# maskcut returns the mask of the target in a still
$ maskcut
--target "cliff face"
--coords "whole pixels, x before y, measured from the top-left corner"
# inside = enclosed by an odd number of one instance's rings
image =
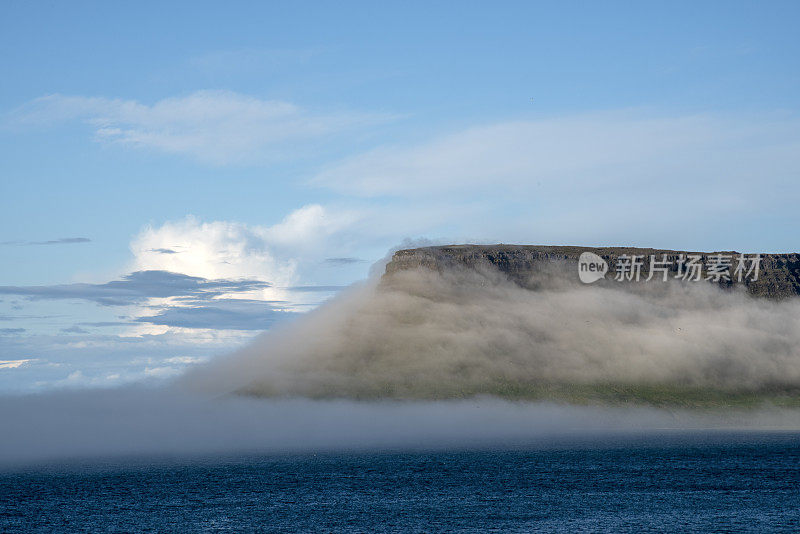
[[[423,267],[439,271],[455,267],[478,268],[482,266],[493,266],[523,287],[531,276],[546,265],[561,264],[568,275],[578,280],[578,259],[583,252],[591,252],[606,260],[609,270],[605,276],[606,281],[613,282],[618,259],[622,256],[642,256],[641,279],[638,283],[644,283],[649,273],[651,254],[659,262],[666,255],[668,261],[669,277],[675,277],[679,272],[681,255],[697,255],[702,266],[702,279],[706,278],[710,266],[716,261],[713,256],[722,255],[731,256],[732,264],[727,270],[729,281],[724,278],[704,283],[716,283],[723,287],[730,287],[743,283],[751,295],[773,299],[783,299],[800,295],[800,254],[761,254],[757,280],[753,280],[753,272],[739,283],[735,270],[739,256],[739,252],[693,252],[640,248],[610,247],[595,248],[589,247],[520,245],[459,245],[427,247],[397,251],[386,267],[386,276],[396,272]],[[662,273],[655,273],[654,281],[661,280]]]

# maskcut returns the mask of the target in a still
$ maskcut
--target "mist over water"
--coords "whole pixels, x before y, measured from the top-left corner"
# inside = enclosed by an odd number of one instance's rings
[[[757,431],[795,431],[800,429],[800,411],[775,408],[713,413],[642,406],[621,407],[577,406],[549,403],[511,402],[495,398],[479,397],[467,400],[431,401],[373,401],[290,399],[268,399],[236,396],[214,397],[187,394],[170,389],[129,389],[65,392],[0,399],[0,471],[22,464],[126,458],[183,459],[234,454],[267,454],[354,451],[455,450],[605,446],[630,443],[655,437],[686,436],[689,440],[706,439],[725,441],[733,433]]]
[[[725,291],[704,282],[654,282],[635,284],[582,285],[559,264],[540,271],[522,287],[492,268],[436,272],[425,269],[401,272],[358,285],[292,324],[260,336],[251,346],[188,374],[181,385],[200,391],[245,394],[267,397],[296,396],[316,398],[405,399],[448,399],[482,395],[517,398],[535,396],[553,386],[572,388],[613,385],[723,391],[728,393],[790,391],[800,387],[800,298],[779,302],[753,298],[741,291]]]
[[[722,291],[706,283],[673,283],[581,285],[556,266],[539,273],[521,288],[492,268],[439,273],[426,270],[401,272],[389,278],[372,277],[290,324],[262,335],[248,347],[193,370],[166,387],[67,392],[0,398],[0,465],[56,459],[134,455],[185,455],[255,452],[506,447],[542,445],[553,439],[573,440],[679,431],[800,429],[800,410],[772,403],[781,395],[794,399],[800,382],[800,304],[797,299],[781,302],[754,299],[743,293]],[[729,399],[745,393],[767,394],[744,406],[726,402],[700,410],[684,397],[699,391],[722,391]],[[598,390],[666,389],[668,402],[650,402],[645,396],[624,404],[618,397],[607,403]]]

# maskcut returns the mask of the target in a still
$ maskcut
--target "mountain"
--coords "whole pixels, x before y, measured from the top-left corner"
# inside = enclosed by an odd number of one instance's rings
[[[620,283],[615,280],[620,262],[629,269],[635,255],[641,263],[641,274],[638,282],[632,275],[632,270],[626,271],[632,280],[625,279],[626,283],[649,283],[644,280],[649,277],[651,256],[668,270],[668,278],[680,277],[687,272],[685,266],[691,258],[701,266],[700,279],[727,289],[743,283],[750,295],[778,300],[800,295],[800,253],[760,254],[756,262],[755,253],[743,255],[734,251],[712,252],[692,252],[646,248],[519,245],[477,245],[465,244],[461,245],[437,246],[398,250],[386,267],[386,276],[398,272],[422,267],[442,272],[448,269],[459,268],[477,269],[493,266],[523,287],[528,286],[533,275],[555,268],[578,281],[578,261],[582,253],[591,252],[606,261],[609,270],[600,284]],[[663,273],[658,271],[649,284],[662,280]],[[710,276],[710,271],[716,263],[720,276]],[[744,269],[739,274],[736,270],[741,257]],[[757,270],[751,270],[754,263],[758,263]],[[730,260],[729,267],[720,261]]]

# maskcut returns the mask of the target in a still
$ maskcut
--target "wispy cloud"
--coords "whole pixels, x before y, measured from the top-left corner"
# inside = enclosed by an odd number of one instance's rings
[[[275,322],[293,317],[295,313],[287,311],[278,303],[266,301],[243,299],[215,299],[209,302],[191,302],[186,305],[170,307],[164,309],[155,315],[136,318],[137,322],[173,327],[200,329],[238,330],[264,330],[270,327]]]
[[[296,292],[337,292],[343,289],[348,286],[294,286],[287,289]]]
[[[0,335],[15,335],[24,333],[27,330],[24,328],[0,328]]]
[[[353,111],[323,112],[306,109],[290,102],[263,99],[228,91],[199,91],[188,95],[163,99],[150,105],[131,100],[53,94],[39,98],[14,111],[10,121],[17,125],[46,125],[59,122],[80,120],[90,125],[97,141],[190,156],[205,163],[218,165],[282,160],[294,157],[303,152],[302,144],[389,120],[392,116]]]
[[[61,238],[43,241],[8,241],[0,242],[0,245],[16,245],[20,246],[43,245],[73,244],[92,242],[91,239],[84,237],[68,237],[66,238]]]
[[[152,270],[135,272],[116,280],[101,284],[78,283],[46,286],[0,286],[0,294],[18,295],[34,299],[75,299],[91,301],[106,306],[122,306],[138,304],[152,298],[187,297],[209,300],[225,294],[247,292],[270,287],[269,283],[258,280],[210,280],[173,272]]]
[[[81,327],[77,325],[73,325],[73,326],[67,328],[63,328],[60,332],[71,334],[88,334],[88,331]]]
[[[365,263],[366,260],[354,257],[334,257],[332,258],[327,258],[324,260],[326,264],[337,266],[343,265],[347,265],[361,263]]]
[[[177,370],[192,363],[235,348],[258,333],[258,330],[226,330],[216,329],[188,330],[163,328],[163,333],[139,333],[135,328],[145,328],[147,324],[135,322],[123,331],[114,334],[95,332],[85,334],[60,332],[60,329],[48,334],[40,330],[26,332],[26,335],[0,336],[0,358],[15,365],[9,373],[0,368],[0,390],[7,392],[37,391],[45,388],[66,386],[69,375],[79,372],[77,386],[104,387],[137,381],[150,381],[159,378],[145,370],[163,367],[171,367]],[[17,364],[20,359],[26,362]]]
[[[654,189],[671,189],[692,186],[696,194],[725,187],[725,195],[752,201],[748,188],[764,190],[763,179],[775,185],[790,183],[800,170],[800,121],[790,117],[724,117],[704,115],[661,117],[633,111],[618,111],[535,120],[502,122],[474,127],[410,145],[383,146],[330,165],[312,178],[314,184],[349,194],[368,197],[385,196],[422,198],[445,194],[449,200],[480,195],[482,199],[513,198],[520,193],[559,200],[555,195],[582,195],[588,192],[604,193],[614,189],[646,198]],[[742,187],[734,191],[732,184]]]
[[[17,360],[0,360],[0,369],[11,369],[18,368],[26,364],[36,360],[30,359],[21,359]]]
[[[785,250],[785,239],[773,238],[775,225],[795,220],[793,202],[800,194],[800,120],[787,114],[741,116],[695,115],[663,117],[637,109],[480,125],[425,140],[379,147],[326,166],[311,179],[312,184],[382,206],[368,230],[394,226],[414,236],[413,226],[424,220],[428,224],[416,235],[429,236],[432,230],[455,241],[606,244],[633,244],[682,249],[700,248],[759,250]],[[738,228],[737,232],[726,232],[724,228]],[[387,225],[392,216],[397,223]]]

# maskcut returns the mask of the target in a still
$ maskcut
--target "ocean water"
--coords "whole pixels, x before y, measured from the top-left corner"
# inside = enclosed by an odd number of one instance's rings
[[[5,467],[0,473],[0,532],[248,532],[599,532],[800,532],[800,433],[677,435],[608,438],[524,446],[511,450],[305,453],[189,458],[146,458],[84,461]]]

